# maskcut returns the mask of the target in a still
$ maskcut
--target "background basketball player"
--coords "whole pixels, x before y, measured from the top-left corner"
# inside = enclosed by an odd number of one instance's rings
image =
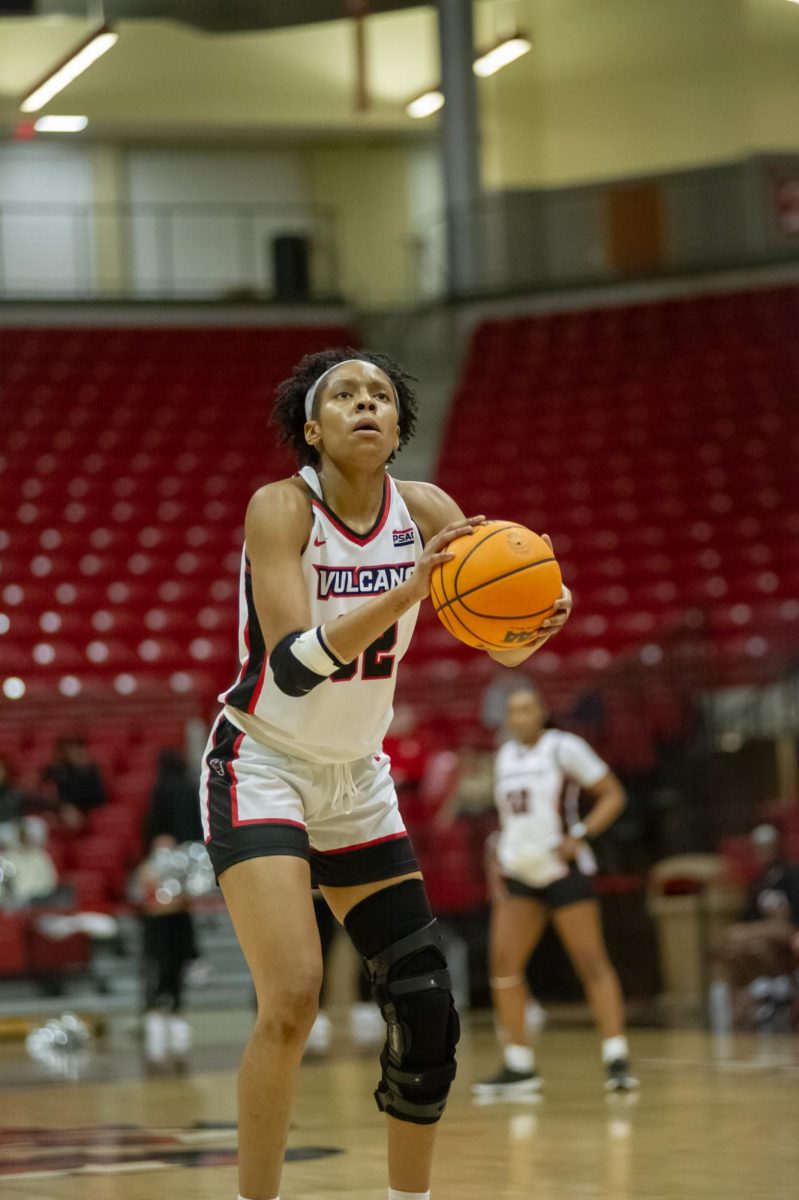
[[[495,797],[501,824],[492,890],[491,961],[492,996],[503,1045],[503,1065],[495,1076],[472,1086],[477,1094],[509,1094],[539,1090],[540,1083],[525,1026],[525,1011],[528,1000],[525,967],[551,919],[584,986],[602,1037],[602,1053],[609,1091],[634,1089],[639,1085],[630,1072],[621,989],[604,944],[599,911],[591,880],[597,866],[587,840],[605,831],[620,815],[626,801],[621,783],[586,742],[573,734],[545,727],[547,713],[540,696],[528,686],[508,695],[505,724],[511,738],[502,745],[496,758]],[[581,789],[594,798],[591,812],[581,821],[577,804]]]
[[[318,1005],[322,962],[311,896],[311,866],[325,898],[362,956],[388,1028],[376,1100],[388,1117],[389,1196],[394,1200],[428,1196],[435,1133],[454,1074],[458,1025],[439,934],[400,814],[382,741],[391,719],[397,664],[405,652],[435,565],[448,560],[448,542],[471,531],[483,518],[466,518],[450,498],[433,485],[394,482],[384,467],[413,432],[417,406],[408,375],[387,357],[345,349],[307,356],[279,389],[274,421],[303,466],[299,475],[260,488],[247,509],[241,579],[241,672],[215,722],[205,755],[201,797],[207,845],[255,984],[259,1008],[239,1076],[240,1194],[247,1200],[272,1200],[278,1193],[291,1102],[303,1048]],[[494,657],[511,666],[523,661],[566,621],[569,605],[567,597],[529,645]]]

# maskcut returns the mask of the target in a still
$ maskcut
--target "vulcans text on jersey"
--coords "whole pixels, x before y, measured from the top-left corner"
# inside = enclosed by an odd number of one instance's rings
[[[348,566],[336,567],[314,564],[314,568],[317,573],[317,598],[324,600],[332,596],[372,595],[388,591],[406,580],[412,574],[415,563],[371,565],[359,567]]]

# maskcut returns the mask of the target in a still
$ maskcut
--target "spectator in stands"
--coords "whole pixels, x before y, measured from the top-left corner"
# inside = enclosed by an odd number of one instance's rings
[[[24,813],[25,799],[24,795],[16,786],[11,761],[7,758],[0,755],[0,824],[17,820]]]
[[[509,696],[518,686],[518,679],[513,671],[508,668],[495,671],[491,681],[484,690],[481,700],[480,720],[483,726],[491,730],[499,730],[503,724],[507,700]]]
[[[155,838],[168,836],[174,844],[203,840],[203,832],[197,804],[197,781],[189,773],[184,756],[179,749],[165,748],[159,753],[156,783],[151,796],[150,808],[145,817],[143,832],[145,845],[150,845]]]
[[[383,743],[385,753],[391,757],[393,778],[400,806],[406,825],[415,823],[419,816],[419,793],[427,761],[427,752],[418,731],[416,714],[411,705],[400,704],[395,707],[394,716]]]
[[[143,1024],[145,1056],[149,1064],[160,1065],[171,1055],[178,1061],[184,1060],[191,1047],[191,1029],[183,1014],[183,992],[187,967],[198,955],[189,897],[183,894],[164,902],[160,878],[148,858],[137,872],[137,889],[141,902],[145,995],[145,1007]],[[157,778],[143,828],[146,851],[150,854],[160,848],[170,849],[187,842],[202,840],[202,830],[196,798],[197,784],[190,774],[182,753],[175,749],[164,749],[159,753]]]
[[[479,817],[494,810],[494,775],[492,754],[467,745],[460,748],[458,756],[457,773],[452,790],[437,812],[434,821],[435,826],[442,829],[449,828],[458,817]]]
[[[70,831],[79,832],[85,827],[88,812],[107,803],[105,786],[97,764],[90,758],[85,739],[76,735],[61,737],[57,742],[54,761],[42,771],[42,781],[54,790],[54,802],[63,825]]]
[[[779,832],[774,826],[765,824],[755,828],[751,836],[760,869],[750,888],[741,920],[726,930],[719,949],[718,960],[722,975],[733,990],[735,997],[735,1014],[739,1021],[763,1027],[778,1027],[787,1023],[794,996],[792,974],[799,961],[799,865],[787,864],[782,852]]]
[[[11,865],[13,872],[10,881],[10,897],[14,907],[45,902],[51,898],[58,889],[58,875],[52,859],[44,847],[47,835],[47,825],[41,818],[29,817],[18,821],[5,823],[0,828],[0,856]]]

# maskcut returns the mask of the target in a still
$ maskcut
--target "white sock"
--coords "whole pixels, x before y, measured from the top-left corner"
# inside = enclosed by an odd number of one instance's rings
[[[430,1200],[430,1190],[423,1193],[415,1192],[408,1192],[390,1188],[388,1190],[388,1200]]]
[[[602,1060],[605,1066],[619,1060],[627,1060],[629,1057],[629,1052],[627,1040],[624,1035],[617,1036],[604,1039],[602,1043]]]
[[[504,1065],[509,1069],[518,1072],[530,1072],[534,1070],[535,1064],[535,1058],[533,1049],[525,1045],[509,1044],[504,1047],[503,1056]]]

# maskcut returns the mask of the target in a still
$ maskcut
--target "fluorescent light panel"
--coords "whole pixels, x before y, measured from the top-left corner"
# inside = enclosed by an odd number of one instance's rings
[[[439,90],[430,90],[411,101],[406,107],[406,111],[409,116],[419,119],[427,117],[440,110],[444,104],[444,94]]]
[[[34,122],[34,128],[37,132],[46,133],[74,133],[79,132],[86,128],[88,124],[87,116],[69,115],[47,115],[39,118]]]
[[[474,73],[480,77],[487,77],[494,74],[531,50],[531,43],[527,37],[517,35],[502,42],[477,58],[473,65]],[[410,101],[406,106],[406,113],[413,118],[422,119],[432,115],[443,107],[446,98],[440,90],[432,89]]]
[[[119,35],[115,32],[102,27],[65,62],[50,75],[31,93],[22,101],[21,110],[25,112],[35,112],[40,110],[56,95],[72,82],[116,43]]]
[[[526,37],[516,36],[501,43],[476,59],[474,63],[474,73],[481,77],[486,77],[495,73],[530,51],[531,43]]]

